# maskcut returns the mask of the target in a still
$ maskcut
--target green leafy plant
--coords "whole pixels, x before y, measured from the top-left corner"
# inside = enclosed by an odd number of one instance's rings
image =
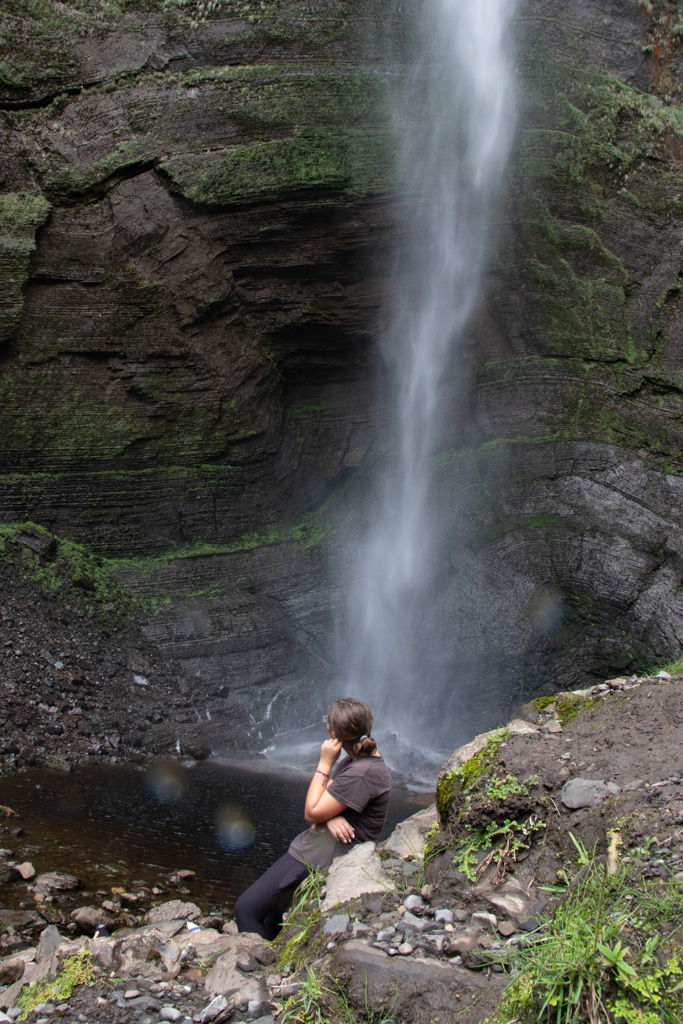
[[[90,951],[83,947],[64,960],[61,970],[53,983],[39,982],[34,985],[24,988],[17,1002],[22,1012],[19,1019],[24,1020],[35,1007],[53,998],[62,1001],[69,999],[75,988],[93,983],[95,976],[95,969],[92,963]]]
[[[493,1024],[579,1024],[680,1024],[680,993],[683,988],[683,924],[683,894],[676,879],[666,881],[645,879],[637,865],[610,865],[609,859],[588,854],[584,845],[572,835],[581,869],[561,898],[559,905],[532,946],[511,952],[507,966],[515,973],[497,1014],[487,1020]]]

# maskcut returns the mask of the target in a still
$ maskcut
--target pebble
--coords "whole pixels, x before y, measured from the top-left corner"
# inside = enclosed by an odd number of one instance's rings
[[[455,916],[452,910],[448,909],[437,909],[434,916],[435,921],[447,924],[452,924],[455,919]]]
[[[159,1014],[159,1020],[164,1021],[177,1022],[184,1016],[182,1012],[175,1007],[168,1005],[161,1007]]]
[[[485,912],[476,912],[472,914],[471,921],[472,925],[481,927],[492,933],[497,929],[497,919],[495,915]]]
[[[228,1006],[228,1001],[224,995],[218,995],[198,1014],[193,1017],[194,1024],[207,1024],[212,1021],[222,1013]]]
[[[425,904],[422,898],[416,895],[409,895],[404,899],[403,904],[407,911],[424,910]]]
[[[397,950],[398,954],[402,956],[406,956],[412,954],[414,948],[409,942],[405,942],[399,945]]]

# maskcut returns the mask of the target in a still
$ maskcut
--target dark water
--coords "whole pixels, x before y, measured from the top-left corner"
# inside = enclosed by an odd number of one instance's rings
[[[311,774],[264,761],[226,763],[211,761],[185,768],[177,762],[160,762],[143,770],[132,766],[98,765],[68,773],[42,770],[0,780],[0,803],[11,806],[20,815],[7,823],[8,829],[20,823],[26,834],[17,840],[5,831],[0,837],[0,846],[12,848],[16,859],[30,859],[38,871],[56,870],[77,874],[87,893],[119,885],[127,889],[133,881],[153,886],[178,869],[187,868],[196,872],[189,898],[206,909],[231,907],[238,895],[276,858],[285,852],[294,835],[306,828],[302,809]],[[429,795],[394,790],[385,835],[399,821],[431,802]],[[18,906],[17,899],[26,898],[25,887],[4,886],[0,899],[5,906]],[[82,894],[79,902],[94,902]]]

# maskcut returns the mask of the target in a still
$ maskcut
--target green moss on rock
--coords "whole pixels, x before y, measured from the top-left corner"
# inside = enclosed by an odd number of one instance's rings
[[[35,237],[37,229],[45,222],[51,209],[50,205],[41,193],[22,192],[0,194],[0,343],[8,340],[17,328],[23,307],[23,287],[28,277],[30,255],[36,247]]]

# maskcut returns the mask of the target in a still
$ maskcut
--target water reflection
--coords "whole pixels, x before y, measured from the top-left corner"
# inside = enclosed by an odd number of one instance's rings
[[[134,880],[152,886],[182,868],[197,872],[189,896],[205,909],[230,907],[238,895],[277,857],[285,851],[294,835],[306,827],[302,809],[310,774],[260,760],[235,764],[211,761],[187,767],[175,762],[159,762],[147,770],[125,765],[98,765],[67,773],[43,769],[2,780],[2,802],[16,809],[26,837],[11,842],[15,855],[30,858],[38,871],[55,870],[77,874],[84,883],[83,903],[94,902],[86,893],[116,885],[128,885]],[[389,827],[429,801],[399,790],[392,797]],[[8,886],[1,895],[6,906],[27,895],[23,887],[13,894]]]

